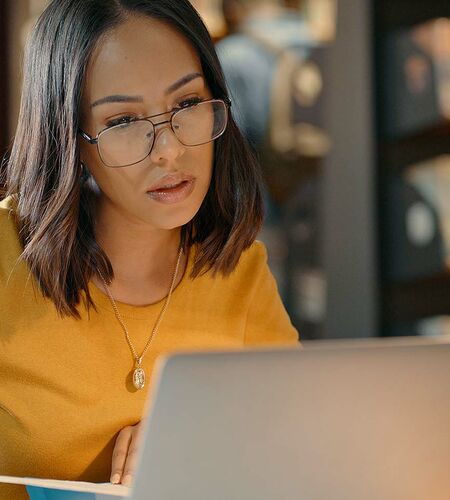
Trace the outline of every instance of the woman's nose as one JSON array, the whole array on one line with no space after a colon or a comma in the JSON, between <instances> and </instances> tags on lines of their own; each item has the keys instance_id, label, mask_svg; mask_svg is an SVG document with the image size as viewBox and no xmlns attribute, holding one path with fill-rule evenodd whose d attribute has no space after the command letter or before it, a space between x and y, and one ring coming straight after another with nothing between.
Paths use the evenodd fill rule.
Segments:
<instances>
[{"instance_id":1,"label":"woman's nose","mask_svg":"<svg viewBox=\"0 0 450 500\"><path fill-rule=\"evenodd\" d=\"M171 128L169 124L156 131L155 141L150 156L152 163L161 163L167 161L172 162L182 155L185 150L185 146L179 141Z\"/></svg>"}]
</instances>

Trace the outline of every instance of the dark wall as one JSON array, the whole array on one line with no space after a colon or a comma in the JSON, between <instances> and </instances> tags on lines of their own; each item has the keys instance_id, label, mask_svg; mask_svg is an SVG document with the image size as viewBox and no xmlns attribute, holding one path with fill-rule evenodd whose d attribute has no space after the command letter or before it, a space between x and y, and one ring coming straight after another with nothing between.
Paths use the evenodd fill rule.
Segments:
<instances>
[{"instance_id":1,"label":"dark wall","mask_svg":"<svg viewBox=\"0 0 450 500\"><path fill-rule=\"evenodd\" d=\"M8 21L8 2L1 1L0 4L0 151L3 153L6 147L8 140L8 58L8 35L7 31Z\"/></svg>"},{"instance_id":2,"label":"dark wall","mask_svg":"<svg viewBox=\"0 0 450 500\"><path fill-rule=\"evenodd\" d=\"M0 1L0 158L2 158L6 151L9 141L8 118L8 103L9 99L8 86L8 34L7 30L8 24L8 2ZM0 198L1 196L2 187L0 184Z\"/></svg>"},{"instance_id":3,"label":"dark wall","mask_svg":"<svg viewBox=\"0 0 450 500\"><path fill-rule=\"evenodd\" d=\"M8 124L9 120L8 109L9 96L8 87L9 78L8 71L8 33L7 29L8 25L8 2L0 1L0 161L6 152L9 141L9 135ZM3 187L0 182L0 200L3 192ZM0 162L0 170L1 168L1 160Z\"/></svg>"}]
</instances>

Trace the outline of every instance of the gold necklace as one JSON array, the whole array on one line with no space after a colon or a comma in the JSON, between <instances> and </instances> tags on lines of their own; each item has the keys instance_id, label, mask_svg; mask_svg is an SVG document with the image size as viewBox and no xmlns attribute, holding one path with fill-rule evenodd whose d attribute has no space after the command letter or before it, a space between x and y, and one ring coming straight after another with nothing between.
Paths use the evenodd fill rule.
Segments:
<instances>
[{"instance_id":1,"label":"gold necklace","mask_svg":"<svg viewBox=\"0 0 450 500\"><path fill-rule=\"evenodd\" d=\"M97 270L98 273L103 283L104 288L112 305L116 318L124 331L126 338L128 344L135 361L135 365L132 374L133 384L137 390L145 388L146 375L144 370L141 365L142 360L148 349L158 329L169 303L178 273L182 252L182 247L180 247L176 264L168 294L148 340L141 355L138 356L129 336L128 330L122 319L115 301L102 274Z\"/></svg>"}]
</instances>

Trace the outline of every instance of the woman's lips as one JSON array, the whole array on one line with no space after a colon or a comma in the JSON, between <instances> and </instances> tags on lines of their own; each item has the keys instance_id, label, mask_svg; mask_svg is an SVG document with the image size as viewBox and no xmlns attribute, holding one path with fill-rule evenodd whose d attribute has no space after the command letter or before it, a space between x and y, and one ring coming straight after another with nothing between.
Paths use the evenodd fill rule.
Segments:
<instances>
[{"instance_id":1,"label":"woman's lips","mask_svg":"<svg viewBox=\"0 0 450 500\"><path fill-rule=\"evenodd\" d=\"M173 187L169 188L162 188L150 191L147 192L147 195L154 200L163 203L168 204L177 203L185 200L192 192L195 186L195 178L190 180L186 180L181 182L177 185Z\"/></svg>"}]
</instances>

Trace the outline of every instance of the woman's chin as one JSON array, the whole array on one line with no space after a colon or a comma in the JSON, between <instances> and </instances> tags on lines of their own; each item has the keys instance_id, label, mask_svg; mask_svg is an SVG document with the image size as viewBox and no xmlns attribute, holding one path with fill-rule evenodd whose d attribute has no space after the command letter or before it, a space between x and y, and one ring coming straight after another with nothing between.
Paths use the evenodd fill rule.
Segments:
<instances>
[{"instance_id":1,"label":"woman's chin","mask_svg":"<svg viewBox=\"0 0 450 500\"><path fill-rule=\"evenodd\" d=\"M169 230L173 230L181 227L189 223L195 216L198 210L194 210L187 213L170 215L166 214L162 215L156 219L152 213L151 220L148 220L149 224L156 227L160 229Z\"/></svg>"}]
</instances>

